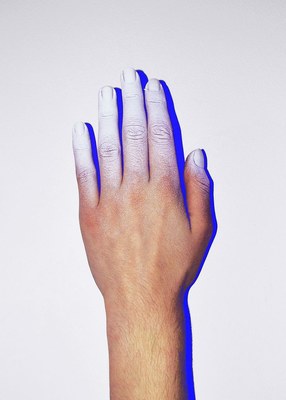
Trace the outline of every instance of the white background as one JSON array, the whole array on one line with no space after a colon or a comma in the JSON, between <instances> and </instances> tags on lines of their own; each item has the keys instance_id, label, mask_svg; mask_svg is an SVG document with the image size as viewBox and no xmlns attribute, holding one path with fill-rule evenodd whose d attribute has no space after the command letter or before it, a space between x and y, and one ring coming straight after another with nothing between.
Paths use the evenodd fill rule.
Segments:
<instances>
[{"instance_id":1,"label":"white background","mask_svg":"<svg viewBox=\"0 0 286 400\"><path fill-rule=\"evenodd\" d=\"M31 1L1 0L1 72L0 76L1 114L0 124L1 140L1 196L0 367L0 400L76 400L108 399L108 359L103 300L90 274L78 225L78 199L71 143L71 128L76 120L90 121L97 130L97 91L104 85L120 86L120 71L127 66L143 70L148 76L164 80L170 88L181 127L186 154L198 147L205 149L214 181L218 232L199 279L190 291L189 302L192 317L194 371L197 400L282 400L286 398L285 341L286 333L285 314L285 149L286 121L285 114L286 70L286 4L284 0L124 1Z\"/></svg>"}]
</instances>

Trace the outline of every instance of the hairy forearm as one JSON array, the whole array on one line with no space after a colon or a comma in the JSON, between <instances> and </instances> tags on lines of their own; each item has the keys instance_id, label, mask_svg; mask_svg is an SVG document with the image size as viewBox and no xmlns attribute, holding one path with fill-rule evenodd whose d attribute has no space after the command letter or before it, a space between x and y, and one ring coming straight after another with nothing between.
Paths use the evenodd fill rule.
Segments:
<instances>
[{"instance_id":1,"label":"hairy forearm","mask_svg":"<svg viewBox=\"0 0 286 400\"><path fill-rule=\"evenodd\" d=\"M111 400L158 400L187 400L185 368L185 330L183 310L182 306L167 309L163 307L138 305L136 302L129 306L120 307L106 307L107 315L107 332L109 353L110 395Z\"/></svg>"}]
</instances>

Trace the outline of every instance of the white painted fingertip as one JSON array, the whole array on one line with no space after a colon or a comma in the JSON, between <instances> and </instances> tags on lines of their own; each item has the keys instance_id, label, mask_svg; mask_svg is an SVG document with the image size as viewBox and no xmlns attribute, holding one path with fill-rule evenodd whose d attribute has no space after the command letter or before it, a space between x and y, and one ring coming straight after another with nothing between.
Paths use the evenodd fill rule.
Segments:
<instances>
[{"instance_id":1,"label":"white painted fingertip","mask_svg":"<svg viewBox=\"0 0 286 400\"><path fill-rule=\"evenodd\" d=\"M205 167L205 161L203 153L201 149L197 149L192 152L192 160L196 167L203 168Z\"/></svg>"},{"instance_id":2,"label":"white painted fingertip","mask_svg":"<svg viewBox=\"0 0 286 400\"><path fill-rule=\"evenodd\" d=\"M114 88L110 86L105 86L101 88L100 92L101 94L101 98L105 101L109 101L113 99L114 93Z\"/></svg>"},{"instance_id":3,"label":"white painted fingertip","mask_svg":"<svg viewBox=\"0 0 286 400\"><path fill-rule=\"evenodd\" d=\"M158 92L160 91L162 87L160 81L158 79L152 78L147 83L145 87L145 90L148 90L154 92Z\"/></svg>"},{"instance_id":4,"label":"white painted fingertip","mask_svg":"<svg viewBox=\"0 0 286 400\"><path fill-rule=\"evenodd\" d=\"M130 67L128 67L124 69L121 74L121 80L124 82L128 83L132 83L136 81L137 77L137 72L134 68Z\"/></svg>"},{"instance_id":5,"label":"white painted fingertip","mask_svg":"<svg viewBox=\"0 0 286 400\"><path fill-rule=\"evenodd\" d=\"M85 125L82 121L78 121L74 124L73 129L74 136L75 135L82 136L85 132Z\"/></svg>"},{"instance_id":6,"label":"white painted fingertip","mask_svg":"<svg viewBox=\"0 0 286 400\"><path fill-rule=\"evenodd\" d=\"M81 121L79 121L74 124L73 129L73 146L75 150L86 149L90 148L90 141L89 137L88 130L85 123Z\"/></svg>"}]
</instances>

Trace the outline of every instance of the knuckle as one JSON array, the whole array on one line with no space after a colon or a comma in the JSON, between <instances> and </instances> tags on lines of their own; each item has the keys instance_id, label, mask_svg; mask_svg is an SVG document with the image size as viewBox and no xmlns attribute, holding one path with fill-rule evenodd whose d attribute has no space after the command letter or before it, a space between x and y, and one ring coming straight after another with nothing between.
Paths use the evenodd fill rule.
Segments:
<instances>
[{"instance_id":1,"label":"knuckle","mask_svg":"<svg viewBox=\"0 0 286 400\"><path fill-rule=\"evenodd\" d=\"M99 147L98 152L99 150L99 156L103 158L111 158L113 159L118 157L120 152L119 146L114 143L104 142L100 144Z\"/></svg>"},{"instance_id":2,"label":"knuckle","mask_svg":"<svg viewBox=\"0 0 286 400\"><path fill-rule=\"evenodd\" d=\"M166 172L165 174L160 176L157 180L157 190L160 195L164 198L171 197L173 197L177 195L179 189L179 185L174 178L172 173L170 172Z\"/></svg>"},{"instance_id":3,"label":"knuckle","mask_svg":"<svg viewBox=\"0 0 286 400\"><path fill-rule=\"evenodd\" d=\"M78 170L77 169L76 176L78 181L80 185L85 184L95 177L95 169L93 168L82 168Z\"/></svg>"},{"instance_id":4,"label":"knuckle","mask_svg":"<svg viewBox=\"0 0 286 400\"><path fill-rule=\"evenodd\" d=\"M142 204L142 198L141 194L137 191L130 191L128 197L128 202L132 207L133 208L138 206Z\"/></svg>"},{"instance_id":5,"label":"knuckle","mask_svg":"<svg viewBox=\"0 0 286 400\"><path fill-rule=\"evenodd\" d=\"M172 138L172 131L171 127L167 124L162 122L152 123L149 129L149 134L151 139L156 142L159 143L169 142Z\"/></svg>"},{"instance_id":6,"label":"knuckle","mask_svg":"<svg viewBox=\"0 0 286 400\"><path fill-rule=\"evenodd\" d=\"M214 225L211 215L206 215L201 221L199 227L197 227L197 232L198 230L200 240L208 242L212 236L214 232Z\"/></svg>"},{"instance_id":7,"label":"knuckle","mask_svg":"<svg viewBox=\"0 0 286 400\"><path fill-rule=\"evenodd\" d=\"M94 231L95 228L98 224L98 220L97 220L95 211L93 209L91 210L88 208L81 206L79 212L79 219L81 228L85 230L86 231Z\"/></svg>"},{"instance_id":8,"label":"knuckle","mask_svg":"<svg viewBox=\"0 0 286 400\"><path fill-rule=\"evenodd\" d=\"M127 203L131 209L134 208L140 208L144 202L146 198L145 191L144 187L139 187L135 184L133 185L129 185L125 192L124 197L125 198Z\"/></svg>"},{"instance_id":9,"label":"knuckle","mask_svg":"<svg viewBox=\"0 0 286 400\"><path fill-rule=\"evenodd\" d=\"M100 118L105 119L110 119L114 118L115 114L112 112L107 113L105 112L101 112L99 115Z\"/></svg>"},{"instance_id":10,"label":"knuckle","mask_svg":"<svg viewBox=\"0 0 286 400\"><path fill-rule=\"evenodd\" d=\"M205 238L205 239L209 240L211 237L213 233L214 229L214 227L212 219L209 216L205 221L203 225L203 234Z\"/></svg>"},{"instance_id":11,"label":"knuckle","mask_svg":"<svg viewBox=\"0 0 286 400\"><path fill-rule=\"evenodd\" d=\"M196 181L196 185L201 192L206 195L209 195L210 189L210 181L208 177L205 173L205 171L202 175L198 175L196 178L195 183Z\"/></svg>"},{"instance_id":12,"label":"knuckle","mask_svg":"<svg viewBox=\"0 0 286 400\"><path fill-rule=\"evenodd\" d=\"M123 131L125 136L128 140L141 142L145 140L146 140L147 135L146 134L146 129L143 123L129 123L123 127Z\"/></svg>"},{"instance_id":13,"label":"knuckle","mask_svg":"<svg viewBox=\"0 0 286 400\"><path fill-rule=\"evenodd\" d=\"M178 190L178 186L176 182L175 182L166 175L161 177L157 179L153 179L149 184L151 189L150 191L153 204L157 207L157 205L162 212L167 206L167 210L176 209L181 206L180 190Z\"/></svg>"},{"instance_id":14,"label":"knuckle","mask_svg":"<svg viewBox=\"0 0 286 400\"><path fill-rule=\"evenodd\" d=\"M148 95L146 99L147 104L148 103L155 104L166 104L166 102L165 98L161 93L159 94L156 92L154 92L148 91Z\"/></svg>"},{"instance_id":15,"label":"knuckle","mask_svg":"<svg viewBox=\"0 0 286 400\"><path fill-rule=\"evenodd\" d=\"M135 92L126 92L125 97L125 99L138 99L142 97L141 93Z\"/></svg>"}]
</instances>

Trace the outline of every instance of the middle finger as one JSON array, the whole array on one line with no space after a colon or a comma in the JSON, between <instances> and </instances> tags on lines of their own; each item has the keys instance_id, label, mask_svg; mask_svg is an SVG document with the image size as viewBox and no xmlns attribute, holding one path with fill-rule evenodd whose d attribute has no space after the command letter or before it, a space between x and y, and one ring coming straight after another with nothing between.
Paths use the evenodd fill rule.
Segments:
<instances>
[{"instance_id":1,"label":"middle finger","mask_svg":"<svg viewBox=\"0 0 286 400\"><path fill-rule=\"evenodd\" d=\"M148 162L148 153L147 124L144 106L144 98L139 75L133 68L129 67L122 72L121 77L123 109L122 139L123 149L124 171L123 180L133 181L138 182L138 180L143 181L149 181Z\"/></svg>"}]
</instances>

